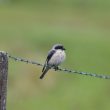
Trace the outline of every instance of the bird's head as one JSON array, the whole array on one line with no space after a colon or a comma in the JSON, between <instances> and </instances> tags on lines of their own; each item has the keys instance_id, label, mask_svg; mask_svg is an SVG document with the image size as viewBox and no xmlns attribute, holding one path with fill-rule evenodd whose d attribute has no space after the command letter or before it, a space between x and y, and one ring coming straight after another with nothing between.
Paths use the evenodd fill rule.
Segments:
<instances>
[{"instance_id":1,"label":"bird's head","mask_svg":"<svg viewBox=\"0 0 110 110\"><path fill-rule=\"evenodd\" d=\"M66 50L62 44L55 44L53 47L53 49L58 50L58 49L62 50Z\"/></svg>"}]
</instances>

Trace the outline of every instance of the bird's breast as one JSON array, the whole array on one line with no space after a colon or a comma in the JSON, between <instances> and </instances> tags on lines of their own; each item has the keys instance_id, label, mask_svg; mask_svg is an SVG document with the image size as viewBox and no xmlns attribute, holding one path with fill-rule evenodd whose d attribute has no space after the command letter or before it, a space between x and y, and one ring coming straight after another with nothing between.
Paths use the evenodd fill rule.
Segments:
<instances>
[{"instance_id":1,"label":"bird's breast","mask_svg":"<svg viewBox=\"0 0 110 110\"><path fill-rule=\"evenodd\" d=\"M66 56L65 51L59 50L57 50L53 55L48 63L49 65L53 65L57 66L58 65L64 61Z\"/></svg>"}]
</instances>

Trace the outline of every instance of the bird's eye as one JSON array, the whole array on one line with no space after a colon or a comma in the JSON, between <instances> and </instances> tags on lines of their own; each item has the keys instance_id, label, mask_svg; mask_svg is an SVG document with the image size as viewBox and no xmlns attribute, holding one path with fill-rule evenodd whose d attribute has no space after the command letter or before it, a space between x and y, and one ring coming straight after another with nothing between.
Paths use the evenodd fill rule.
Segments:
<instances>
[{"instance_id":1,"label":"bird's eye","mask_svg":"<svg viewBox=\"0 0 110 110\"><path fill-rule=\"evenodd\" d=\"M63 47L63 46L56 46L55 49L67 50Z\"/></svg>"}]
</instances>

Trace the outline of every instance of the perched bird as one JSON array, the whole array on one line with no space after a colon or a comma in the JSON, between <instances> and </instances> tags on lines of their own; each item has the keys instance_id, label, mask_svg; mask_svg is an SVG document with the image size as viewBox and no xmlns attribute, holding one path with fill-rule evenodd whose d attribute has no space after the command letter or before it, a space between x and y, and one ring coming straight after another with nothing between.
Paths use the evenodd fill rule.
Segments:
<instances>
[{"instance_id":1,"label":"perched bird","mask_svg":"<svg viewBox=\"0 0 110 110\"><path fill-rule=\"evenodd\" d=\"M56 71L58 69L58 65L62 63L65 59L66 55L65 53L65 49L62 44L57 44L55 45L54 45L50 51L49 50L48 55L45 62L44 66L42 70L42 75L41 73L40 79L42 79L46 73L47 73L49 69L54 68Z\"/></svg>"}]
</instances>

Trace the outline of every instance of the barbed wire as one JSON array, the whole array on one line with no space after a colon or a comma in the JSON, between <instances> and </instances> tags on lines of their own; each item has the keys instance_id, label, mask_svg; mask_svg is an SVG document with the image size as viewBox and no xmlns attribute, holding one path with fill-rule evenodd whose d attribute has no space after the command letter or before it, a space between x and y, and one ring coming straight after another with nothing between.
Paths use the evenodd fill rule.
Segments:
<instances>
[{"instance_id":1,"label":"barbed wire","mask_svg":"<svg viewBox=\"0 0 110 110\"><path fill-rule=\"evenodd\" d=\"M61 71L69 73L79 74L84 75L90 76L98 78L106 79L110 79L110 76L109 75L99 74L86 72L82 72L74 70L72 70L64 68L59 67L57 71ZM33 64L39 66L44 66L44 64L42 64L36 61L34 61L27 59L13 56L8 53L4 53L8 56L7 57L16 61L24 62L29 64ZM54 69L53 67L52 69Z\"/></svg>"}]
</instances>

